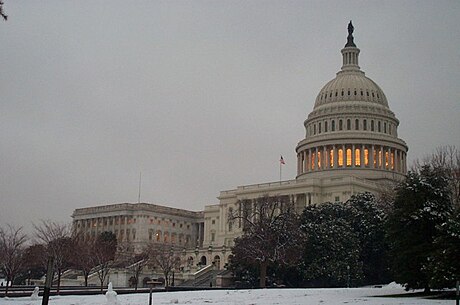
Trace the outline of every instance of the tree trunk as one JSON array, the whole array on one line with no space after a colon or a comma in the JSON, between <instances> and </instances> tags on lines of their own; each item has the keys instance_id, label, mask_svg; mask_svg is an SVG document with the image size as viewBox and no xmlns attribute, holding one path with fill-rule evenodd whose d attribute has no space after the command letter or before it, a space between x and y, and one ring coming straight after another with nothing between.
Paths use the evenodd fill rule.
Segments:
<instances>
[{"instance_id":1,"label":"tree trunk","mask_svg":"<svg viewBox=\"0 0 460 305\"><path fill-rule=\"evenodd\" d=\"M84 273L85 283L85 287L88 287L88 281L89 273Z\"/></svg>"},{"instance_id":2,"label":"tree trunk","mask_svg":"<svg viewBox=\"0 0 460 305\"><path fill-rule=\"evenodd\" d=\"M9 288L9 277L7 276L6 280L5 295L6 296L7 296Z\"/></svg>"},{"instance_id":3,"label":"tree trunk","mask_svg":"<svg viewBox=\"0 0 460 305\"><path fill-rule=\"evenodd\" d=\"M62 274L61 269L58 269L58 273L57 286L57 295L61 294L60 293L60 288L61 274Z\"/></svg>"},{"instance_id":4,"label":"tree trunk","mask_svg":"<svg viewBox=\"0 0 460 305\"><path fill-rule=\"evenodd\" d=\"M424 293L430 293L431 290L430 289L429 285L426 285L424 289Z\"/></svg>"},{"instance_id":5,"label":"tree trunk","mask_svg":"<svg viewBox=\"0 0 460 305\"><path fill-rule=\"evenodd\" d=\"M260 264L260 278L259 287L261 288L265 288L266 284L266 278L268 262L266 261L262 261Z\"/></svg>"}]
</instances>

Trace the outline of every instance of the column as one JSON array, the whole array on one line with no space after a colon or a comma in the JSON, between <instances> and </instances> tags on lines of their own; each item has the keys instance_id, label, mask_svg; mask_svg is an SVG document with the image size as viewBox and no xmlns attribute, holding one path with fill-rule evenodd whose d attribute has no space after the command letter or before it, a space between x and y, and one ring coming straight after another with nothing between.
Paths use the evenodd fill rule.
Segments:
<instances>
[{"instance_id":1,"label":"column","mask_svg":"<svg viewBox=\"0 0 460 305\"><path fill-rule=\"evenodd\" d=\"M325 145L323 148L323 154L322 158L324 162L323 164L322 162L323 167L321 168L326 169L328 168L328 162L329 164L328 159L327 148Z\"/></svg>"},{"instance_id":2,"label":"column","mask_svg":"<svg viewBox=\"0 0 460 305\"><path fill-rule=\"evenodd\" d=\"M355 160L356 162L355 157L355 144L352 144L352 152L351 156L352 160L351 165L352 163L352 167L355 167Z\"/></svg>"},{"instance_id":3,"label":"column","mask_svg":"<svg viewBox=\"0 0 460 305\"><path fill-rule=\"evenodd\" d=\"M308 171L311 171L311 163L310 165L311 159L311 149L312 148L308 149L308 156L306 160L306 167Z\"/></svg>"},{"instance_id":4,"label":"column","mask_svg":"<svg viewBox=\"0 0 460 305\"><path fill-rule=\"evenodd\" d=\"M360 152L360 167L365 167L364 157L365 151L365 147L366 149L365 145L361 145Z\"/></svg>"},{"instance_id":5,"label":"column","mask_svg":"<svg viewBox=\"0 0 460 305\"><path fill-rule=\"evenodd\" d=\"M371 145L371 147L369 159L369 163L371 168L374 168L374 156L375 146L373 145Z\"/></svg>"},{"instance_id":6,"label":"column","mask_svg":"<svg viewBox=\"0 0 460 305\"><path fill-rule=\"evenodd\" d=\"M333 163L333 168L338 168L338 150L336 146L334 144L333 148L333 152L334 156L333 160L334 164Z\"/></svg>"}]
</instances>

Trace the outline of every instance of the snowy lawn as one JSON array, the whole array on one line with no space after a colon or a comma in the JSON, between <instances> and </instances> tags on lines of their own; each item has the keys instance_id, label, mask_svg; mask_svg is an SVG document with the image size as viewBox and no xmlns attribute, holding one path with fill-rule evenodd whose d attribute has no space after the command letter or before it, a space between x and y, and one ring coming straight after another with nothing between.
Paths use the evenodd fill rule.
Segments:
<instances>
[{"instance_id":1,"label":"snowy lawn","mask_svg":"<svg viewBox=\"0 0 460 305\"><path fill-rule=\"evenodd\" d=\"M395 285L390 285L383 288L304 289L269 289L247 290L216 290L184 292L165 292L153 294L153 304L184 304L207 305L212 304L235 305L262 305L269 304L292 305L296 304L301 305L335 305L340 304L395 305L453 304L456 301L448 300L430 300L418 298L404 298L374 297L380 295L387 295L404 293L403 289ZM108 304L105 295L97 295L93 296L73 296L51 297L49 304L64 305L104 305ZM148 294L118 295L118 304L123 305L148 305ZM41 305L41 299L32 301L30 297L25 298L14 298L0 299L0 305Z\"/></svg>"}]
</instances>

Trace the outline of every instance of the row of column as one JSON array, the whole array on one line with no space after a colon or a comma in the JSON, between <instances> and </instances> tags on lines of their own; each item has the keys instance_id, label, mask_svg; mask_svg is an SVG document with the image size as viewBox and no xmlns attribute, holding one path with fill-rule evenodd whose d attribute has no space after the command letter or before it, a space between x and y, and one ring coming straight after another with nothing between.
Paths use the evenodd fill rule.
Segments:
<instances>
[{"instance_id":1,"label":"row of column","mask_svg":"<svg viewBox=\"0 0 460 305\"><path fill-rule=\"evenodd\" d=\"M339 145L332 145L315 147L302 151L298 153L298 174L321 170L343 168L349 167L354 168L367 168L384 169L394 171L405 174L407 166L406 161L406 152L401 150L386 146L378 145L345 144Z\"/></svg>"}]
</instances>

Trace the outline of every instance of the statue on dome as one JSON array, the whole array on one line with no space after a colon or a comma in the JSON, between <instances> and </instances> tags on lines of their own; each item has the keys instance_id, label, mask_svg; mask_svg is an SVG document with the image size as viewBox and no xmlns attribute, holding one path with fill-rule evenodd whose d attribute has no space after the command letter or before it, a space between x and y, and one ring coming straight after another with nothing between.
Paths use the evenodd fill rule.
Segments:
<instances>
[{"instance_id":1,"label":"statue on dome","mask_svg":"<svg viewBox=\"0 0 460 305\"><path fill-rule=\"evenodd\" d=\"M353 27L351 19L348 25L348 30L347 45L346 43L345 47L356 47L356 46L353 40L354 40L353 34L352 36L354 29L354 25Z\"/></svg>"}]
</instances>

